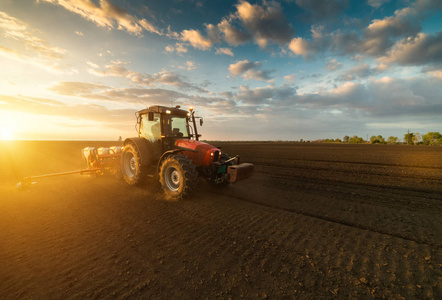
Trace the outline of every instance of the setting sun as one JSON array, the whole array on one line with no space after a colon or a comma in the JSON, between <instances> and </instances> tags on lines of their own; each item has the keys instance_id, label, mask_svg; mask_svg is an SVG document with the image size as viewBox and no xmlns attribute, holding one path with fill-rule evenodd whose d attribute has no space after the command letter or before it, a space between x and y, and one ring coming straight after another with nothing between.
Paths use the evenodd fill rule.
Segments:
<instances>
[{"instance_id":1,"label":"setting sun","mask_svg":"<svg viewBox=\"0 0 442 300\"><path fill-rule=\"evenodd\" d=\"M21 113L14 111L4 110L0 110L0 140L10 140L15 139L17 138L16 134L20 131L21 124L25 123L23 122L19 122L16 120L20 120Z\"/></svg>"},{"instance_id":2,"label":"setting sun","mask_svg":"<svg viewBox=\"0 0 442 300\"><path fill-rule=\"evenodd\" d=\"M8 127L5 127L1 129L1 137L0 135L1 140L9 140L13 139L13 131L12 129Z\"/></svg>"}]
</instances>

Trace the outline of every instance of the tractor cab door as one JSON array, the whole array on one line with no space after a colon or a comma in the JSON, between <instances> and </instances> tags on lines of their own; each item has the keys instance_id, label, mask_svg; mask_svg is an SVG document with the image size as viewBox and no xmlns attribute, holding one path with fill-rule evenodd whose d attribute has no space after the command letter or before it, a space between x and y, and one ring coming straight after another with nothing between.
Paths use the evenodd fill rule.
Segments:
<instances>
[{"instance_id":1,"label":"tractor cab door","mask_svg":"<svg viewBox=\"0 0 442 300\"><path fill-rule=\"evenodd\" d=\"M178 139L189 139L188 122L187 117L167 114L162 114L162 122L163 144L163 151L166 151L174 149L175 141Z\"/></svg>"},{"instance_id":2,"label":"tractor cab door","mask_svg":"<svg viewBox=\"0 0 442 300\"><path fill-rule=\"evenodd\" d=\"M139 137L143 137L149 143L147 143L154 159L160 158L161 154L161 121L159 113L150 113L148 114L142 114L140 117L139 133ZM149 114L151 114L150 119Z\"/></svg>"}]
</instances>

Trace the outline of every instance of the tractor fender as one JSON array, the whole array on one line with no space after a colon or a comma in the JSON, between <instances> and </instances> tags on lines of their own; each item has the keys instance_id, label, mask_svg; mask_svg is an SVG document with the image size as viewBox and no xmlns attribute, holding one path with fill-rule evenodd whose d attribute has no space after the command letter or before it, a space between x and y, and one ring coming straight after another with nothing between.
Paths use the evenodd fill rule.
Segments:
<instances>
[{"instance_id":1,"label":"tractor fender","mask_svg":"<svg viewBox=\"0 0 442 300\"><path fill-rule=\"evenodd\" d=\"M157 168L157 173L159 173L160 172L161 162L168 156L172 154L179 153L179 152L183 152L185 150L177 149L175 150L170 150L163 153L161 157L158 161Z\"/></svg>"},{"instance_id":2,"label":"tractor fender","mask_svg":"<svg viewBox=\"0 0 442 300\"><path fill-rule=\"evenodd\" d=\"M136 148L140 155L141 161L140 160L141 165L152 165L152 151L151 146L148 141L144 138L136 137L131 137L133 138L128 138L124 140L123 146L128 145L126 144L131 144L135 145Z\"/></svg>"}]
</instances>

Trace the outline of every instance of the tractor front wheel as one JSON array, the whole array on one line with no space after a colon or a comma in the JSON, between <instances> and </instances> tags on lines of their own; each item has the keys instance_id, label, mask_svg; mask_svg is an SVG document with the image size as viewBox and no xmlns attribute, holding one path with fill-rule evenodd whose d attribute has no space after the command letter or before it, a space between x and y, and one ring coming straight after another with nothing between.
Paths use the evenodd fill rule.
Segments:
<instances>
[{"instance_id":1,"label":"tractor front wheel","mask_svg":"<svg viewBox=\"0 0 442 300\"><path fill-rule=\"evenodd\" d=\"M134 144L128 144L124 146L121 158L121 172L122 176L126 182L130 185L138 185L142 184L145 180L147 175L146 168L141 165L141 159L140 154Z\"/></svg>"},{"instance_id":2,"label":"tractor front wheel","mask_svg":"<svg viewBox=\"0 0 442 300\"><path fill-rule=\"evenodd\" d=\"M182 155L173 155L166 158L163 162L160 169L160 181L163 189L166 195L169 199L178 200L188 197L193 192L197 189L198 183L198 174L195 167L192 163L190 159Z\"/></svg>"}]
</instances>

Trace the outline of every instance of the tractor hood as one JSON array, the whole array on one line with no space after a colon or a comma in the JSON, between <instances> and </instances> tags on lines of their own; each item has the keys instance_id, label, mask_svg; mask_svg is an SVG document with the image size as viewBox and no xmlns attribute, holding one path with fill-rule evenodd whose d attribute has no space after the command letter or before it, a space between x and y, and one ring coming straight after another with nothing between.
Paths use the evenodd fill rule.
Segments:
<instances>
[{"instance_id":1,"label":"tractor hood","mask_svg":"<svg viewBox=\"0 0 442 300\"><path fill-rule=\"evenodd\" d=\"M189 149L189 151L184 151L184 155L188 157L192 160L193 164L197 166L209 166L215 161L219 161L220 156L222 152L217 148L209 144L199 141L192 140L186 139L179 139L175 141L175 145L177 149Z\"/></svg>"}]
</instances>

